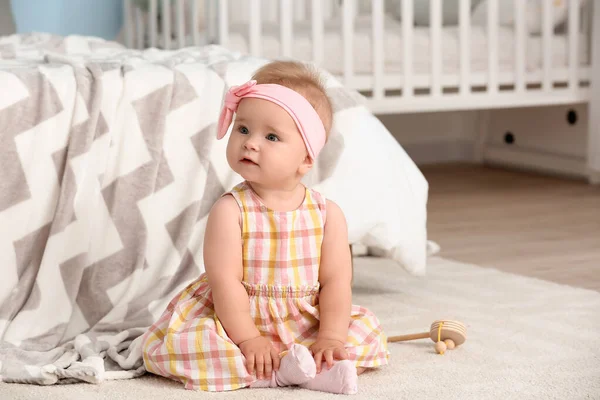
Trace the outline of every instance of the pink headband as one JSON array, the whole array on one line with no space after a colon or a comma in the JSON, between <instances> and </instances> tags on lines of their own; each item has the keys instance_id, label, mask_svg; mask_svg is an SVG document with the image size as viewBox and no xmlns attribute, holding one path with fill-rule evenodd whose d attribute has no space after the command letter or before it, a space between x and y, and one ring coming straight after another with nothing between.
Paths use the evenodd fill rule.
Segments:
<instances>
[{"instance_id":1,"label":"pink headband","mask_svg":"<svg viewBox=\"0 0 600 400\"><path fill-rule=\"evenodd\" d=\"M324 126L318 114L309 102L301 95L297 92L284 86L275 84L256 84L256 80L251 80L239 86L234 86L226 93L223 110L222 110L219 118L217 139L221 139L225 136L240 102L244 98L258 98L270 101L282 107L293 119L301 134L309 154L314 161L325 144L326 134Z\"/></svg>"}]
</instances>

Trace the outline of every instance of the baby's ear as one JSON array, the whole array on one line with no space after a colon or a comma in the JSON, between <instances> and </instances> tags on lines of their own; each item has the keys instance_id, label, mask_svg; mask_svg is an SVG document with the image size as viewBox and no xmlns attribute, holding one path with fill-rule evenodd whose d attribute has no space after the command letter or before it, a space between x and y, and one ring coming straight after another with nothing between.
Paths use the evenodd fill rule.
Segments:
<instances>
[{"instance_id":1,"label":"baby's ear","mask_svg":"<svg viewBox=\"0 0 600 400\"><path fill-rule=\"evenodd\" d=\"M314 160L307 154L305 158L299 168L299 171L301 175L305 175L306 174L313 168L314 164Z\"/></svg>"}]
</instances>

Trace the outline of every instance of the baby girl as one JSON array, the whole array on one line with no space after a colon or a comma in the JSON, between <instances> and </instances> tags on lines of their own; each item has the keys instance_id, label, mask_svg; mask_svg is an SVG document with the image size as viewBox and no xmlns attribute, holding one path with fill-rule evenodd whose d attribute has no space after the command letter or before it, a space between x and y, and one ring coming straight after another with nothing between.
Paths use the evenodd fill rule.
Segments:
<instances>
[{"instance_id":1,"label":"baby girl","mask_svg":"<svg viewBox=\"0 0 600 400\"><path fill-rule=\"evenodd\" d=\"M357 376L366 369L387 365L389 357L385 335L378 320L369 310L352 304L351 279L351 260L345 216L338 205L301 183L302 178L310 171L327 140L333 120L332 106L317 72L300 62L275 61L259 69L249 82L232 88L227 92L218 127L218 140L226 136L233 121L226 152L229 166L245 180L222 196L211 209L206 228L204 248L205 272L176 296L159 319L145 334L143 340L143 356L146 369L150 372L183 382L186 388L210 391L224 391L250 387L299 386L303 388L334 393L353 394L357 392Z\"/></svg>"}]
</instances>

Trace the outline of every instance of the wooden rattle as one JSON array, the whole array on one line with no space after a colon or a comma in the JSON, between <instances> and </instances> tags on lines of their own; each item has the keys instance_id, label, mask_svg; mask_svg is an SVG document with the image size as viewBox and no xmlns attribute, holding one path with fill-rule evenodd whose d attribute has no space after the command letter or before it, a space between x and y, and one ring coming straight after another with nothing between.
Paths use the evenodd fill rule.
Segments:
<instances>
[{"instance_id":1,"label":"wooden rattle","mask_svg":"<svg viewBox=\"0 0 600 400\"><path fill-rule=\"evenodd\" d=\"M435 342L435 348L436 352L443 355L447 349L451 350L465 342L466 338L466 328L464 324L458 321L446 320L436 320L431 324L430 331L421 333L396 336L392 336L388 338L388 342L397 342L429 338Z\"/></svg>"}]
</instances>

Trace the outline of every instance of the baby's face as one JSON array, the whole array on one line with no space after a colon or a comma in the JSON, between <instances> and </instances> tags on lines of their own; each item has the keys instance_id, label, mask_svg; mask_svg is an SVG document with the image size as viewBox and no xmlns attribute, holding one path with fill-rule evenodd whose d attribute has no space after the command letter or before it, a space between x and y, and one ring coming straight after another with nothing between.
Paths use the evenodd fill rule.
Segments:
<instances>
[{"instance_id":1,"label":"baby's face","mask_svg":"<svg viewBox=\"0 0 600 400\"><path fill-rule=\"evenodd\" d=\"M251 98L245 98L240 102L235 120L227 146L227 159L232 169L248 181L274 187L286 185L305 173L302 166L307 162L308 154L300 133L291 116L282 108L276 104L266 100Z\"/></svg>"}]
</instances>

